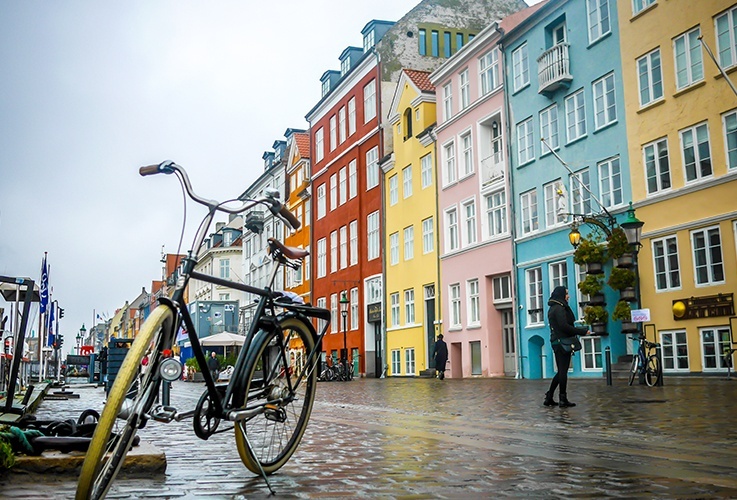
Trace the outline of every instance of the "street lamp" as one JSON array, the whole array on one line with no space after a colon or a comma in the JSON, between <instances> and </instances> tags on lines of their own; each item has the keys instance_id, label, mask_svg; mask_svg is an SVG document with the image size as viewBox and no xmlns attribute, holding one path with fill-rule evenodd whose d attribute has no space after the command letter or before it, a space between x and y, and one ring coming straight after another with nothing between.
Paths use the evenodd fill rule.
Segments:
<instances>
[{"instance_id":1,"label":"street lamp","mask_svg":"<svg viewBox=\"0 0 737 500\"><path fill-rule=\"evenodd\" d=\"M620 225L624 231L628 242L633 248L633 249L636 254L641 246L640 240L641 236L641 230L644 224L644 222L636 218L633 206L631 201L627 213L627 217Z\"/></svg>"},{"instance_id":2,"label":"street lamp","mask_svg":"<svg viewBox=\"0 0 737 500\"><path fill-rule=\"evenodd\" d=\"M568 236L570 244L576 249L580 243L581 237L580 231L578 229L578 225L574 220L571 227L571 231Z\"/></svg>"},{"instance_id":3,"label":"street lamp","mask_svg":"<svg viewBox=\"0 0 737 500\"><path fill-rule=\"evenodd\" d=\"M81 349L83 339L84 340L86 333L86 329L84 325L85 324L83 324L76 338L77 340L77 350L78 348L77 355L81 354Z\"/></svg>"},{"instance_id":4,"label":"street lamp","mask_svg":"<svg viewBox=\"0 0 737 500\"><path fill-rule=\"evenodd\" d=\"M347 321L348 307L350 303L346 291L341 292L341 297L339 301L340 305L340 310L343 321L343 329L344 345L343 349L341 353L341 360L344 366L345 373L347 374L348 367L347 364Z\"/></svg>"}]
</instances>

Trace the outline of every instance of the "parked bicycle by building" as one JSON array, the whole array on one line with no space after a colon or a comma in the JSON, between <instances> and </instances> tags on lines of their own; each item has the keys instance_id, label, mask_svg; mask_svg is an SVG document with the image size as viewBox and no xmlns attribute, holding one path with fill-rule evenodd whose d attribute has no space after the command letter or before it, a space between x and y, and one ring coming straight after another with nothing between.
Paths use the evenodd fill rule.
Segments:
<instances>
[{"instance_id":1,"label":"parked bicycle by building","mask_svg":"<svg viewBox=\"0 0 737 500\"><path fill-rule=\"evenodd\" d=\"M643 334L639 336L630 336L629 338L638 342L638 350L633 356L629 377L629 385L632 385L636 377L642 375L646 384L651 387L660 384L662 373L662 367L660 359L657 354L652 352L661 344L649 342Z\"/></svg>"}]
</instances>

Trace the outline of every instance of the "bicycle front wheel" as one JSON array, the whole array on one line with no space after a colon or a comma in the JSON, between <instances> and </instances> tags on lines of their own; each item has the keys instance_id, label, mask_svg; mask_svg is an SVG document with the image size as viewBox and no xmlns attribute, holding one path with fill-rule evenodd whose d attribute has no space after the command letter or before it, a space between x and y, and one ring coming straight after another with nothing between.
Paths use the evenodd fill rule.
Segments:
<instances>
[{"instance_id":1,"label":"bicycle front wheel","mask_svg":"<svg viewBox=\"0 0 737 500\"><path fill-rule=\"evenodd\" d=\"M646 367L645 378L646 384L651 387L658 385L660 379L661 373L660 359L655 355L650 355L648 359Z\"/></svg>"},{"instance_id":2,"label":"bicycle front wheel","mask_svg":"<svg viewBox=\"0 0 737 500\"><path fill-rule=\"evenodd\" d=\"M633 357L629 375L628 384L628 385L632 386L637 374L639 367L639 354L634 354Z\"/></svg>"},{"instance_id":3,"label":"bicycle front wheel","mask_svg":"<svg viewBox=\"0 0 737 500\"><path fill-rule=\"evenodd\" d=\"M158 365L158 350L150 346L159 346L159 337L163 332L170 331L173 319L172 309L159 304L146 320L127 353L113 384L92 438L81 469L76 495L76 500L97 499L104 498L121 467L125 457L132 445L138 429L146 422L145 417L155 400L160 380L154 371ZM148 370L144 376L139 377L141 362L145 354L149 354ZM119 419L124 420L123 425L117 425ZM110 438L115 429L117 433Z\"/></svg>"},{"instance_id":4,"label":"bicycle front wheel","mask_svg":"<svg viewBox=\"0 0 737 500\"><path fill-rule=\"evenodd\" d=\"M307 359L315 344L312 332L302 321L291 318L280 322L281 336L279 332L265 332L258 343L251 345L252 352L246 364L246 407L257 411L257 415L235 424L235 435L238 452L244 465L255 474L265 473L272 474L283 466L297 449L308 422L314 400L317 378L318 356L308 366Z\"/></svg>"}]
</instances>

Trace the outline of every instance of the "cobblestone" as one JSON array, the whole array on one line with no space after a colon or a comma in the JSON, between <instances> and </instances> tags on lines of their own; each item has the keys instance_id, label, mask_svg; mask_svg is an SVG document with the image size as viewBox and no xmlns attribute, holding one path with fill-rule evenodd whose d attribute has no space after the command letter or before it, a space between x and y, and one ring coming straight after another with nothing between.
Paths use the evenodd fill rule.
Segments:
<instances>
[{"instance_id":1,"label":"cobblestone","mask_svg":"<svg viewBox=\"0 0 737 500\"><path fill-rule=\"evenodd\" d=\"M737 410L737 382L714 378L668 378L664 387L627 386L619 379L612 387L599 380L570 380L569 396L580 405L572 409L544 408L541 403L548 381L496 379L451 380L407 379L362 379L347 383L320 383L311 420L298 452L270 481L279 498L469 498L492 497L535 498L737 498L737 436L730 423ZM116 481L108 498L266 498L269 492L262 479L250 473L240 461L231 430L201 442L192 432L190 420L168 424L155 423L142 430L142 438L167 453L166 473L123 476ZM72 498L77 480L73 475L10 474L0 478L0 496L7 498ZM81 388L79 400L43 402L36 413L39 418L76 418L85 408L102 408L103 389ZM204 386L181 382L174 385L173 400L183 411L193 407Z\"/></svg>"}]
</instances>

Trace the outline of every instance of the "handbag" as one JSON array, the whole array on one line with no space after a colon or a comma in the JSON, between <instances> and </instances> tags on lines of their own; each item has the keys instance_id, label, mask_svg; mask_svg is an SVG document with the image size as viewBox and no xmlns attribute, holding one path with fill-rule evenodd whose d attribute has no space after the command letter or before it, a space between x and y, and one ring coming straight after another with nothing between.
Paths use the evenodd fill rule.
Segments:
<instances>
[{"instance_id":1,"label":"handbag","mask_svg":"<svg viewBox=\"0 0 737 500\"><path fill-rule=\"evenodd\" d=\"M564 337L559 339L559 343L565 352L575 352L581 350L582 346L578 337L579 336L574 336L570 337Z\"/></svg>"}]
</instances>

